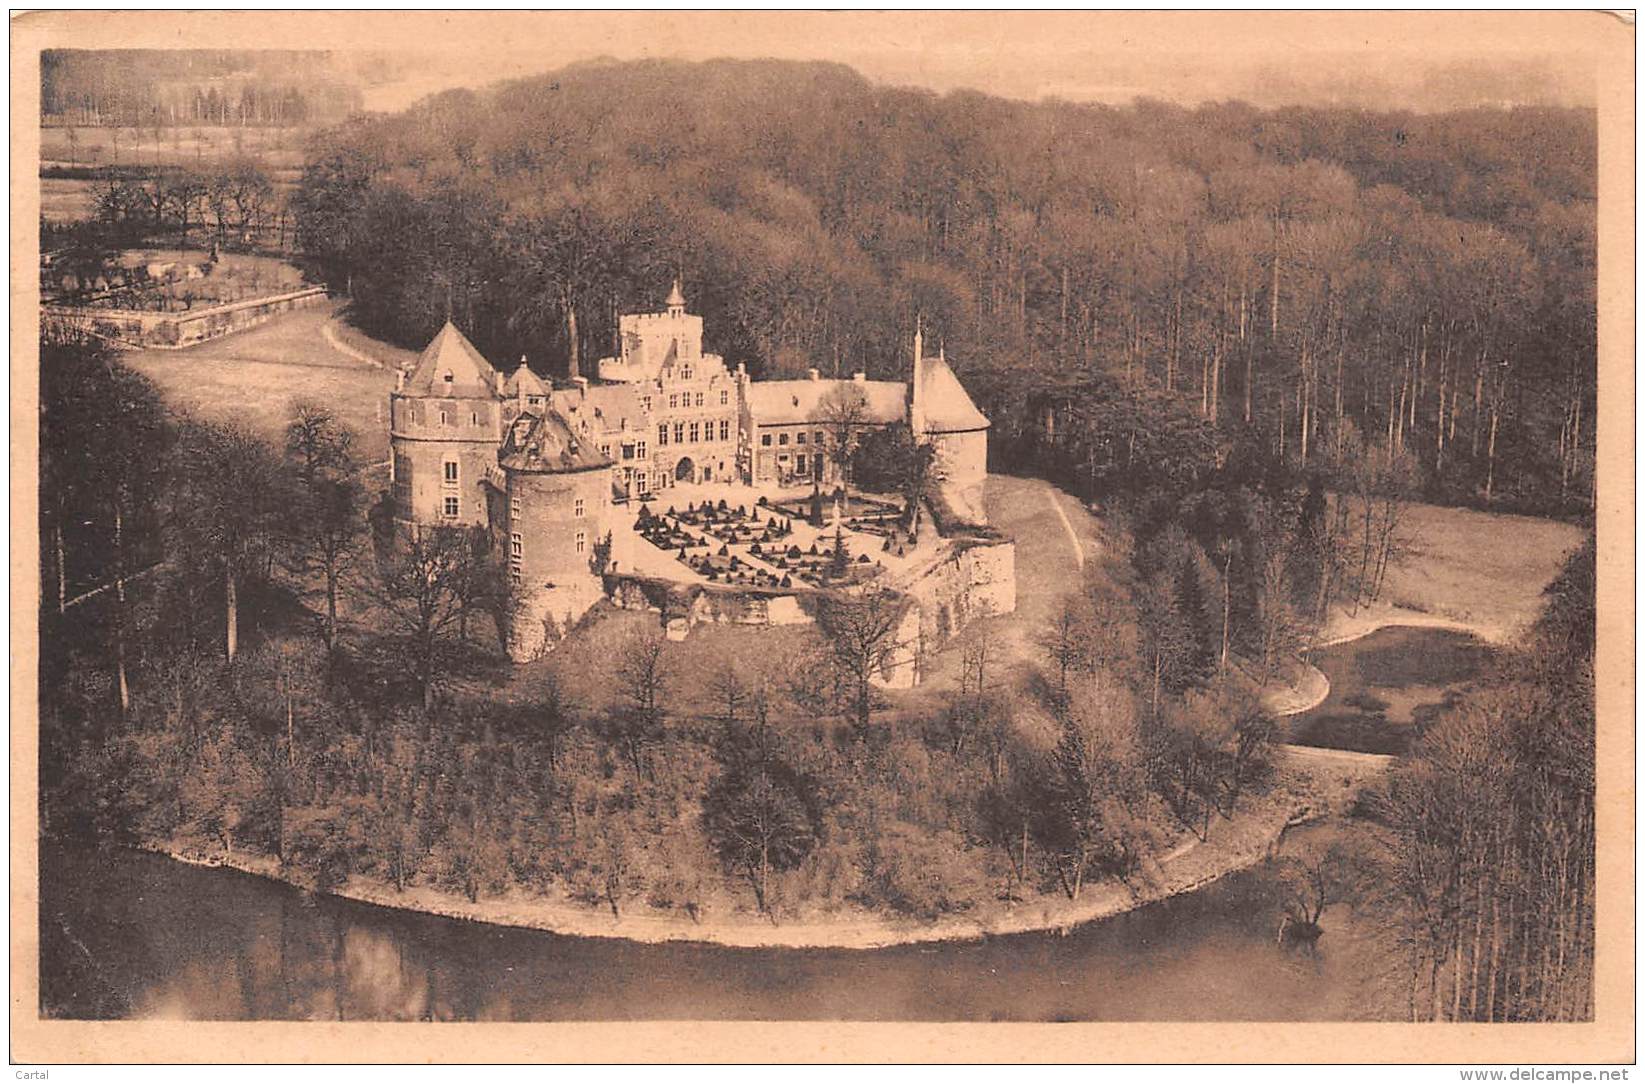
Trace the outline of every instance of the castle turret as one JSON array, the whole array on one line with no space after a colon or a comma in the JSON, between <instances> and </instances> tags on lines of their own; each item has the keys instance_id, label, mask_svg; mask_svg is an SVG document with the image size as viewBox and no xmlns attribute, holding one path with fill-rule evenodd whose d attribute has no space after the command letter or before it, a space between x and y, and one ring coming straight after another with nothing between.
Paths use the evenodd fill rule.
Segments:
<instances>
[{"instance_id":1,"label":"castle turret","mask_svg":"<svg viewBox=\"0 0 1645 1084\"><path fill-rule=\"evenodd\" d=\"M449 320L425 349L410 374L397 381L396 389L390 396L390 446L396 522L407 528L438 525L483 526L488 521L484 487L487 471L495 467L502 422L502 377Z\"/></svg>"}]
</instances>

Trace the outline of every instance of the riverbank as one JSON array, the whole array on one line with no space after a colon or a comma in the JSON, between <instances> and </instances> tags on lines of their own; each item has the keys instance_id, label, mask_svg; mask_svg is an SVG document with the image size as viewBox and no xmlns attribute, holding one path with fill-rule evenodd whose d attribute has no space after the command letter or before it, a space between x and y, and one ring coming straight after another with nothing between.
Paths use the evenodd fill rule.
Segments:
<instances>
[{"instance_id":1,"label":"riverbank","mask_svg":"<svg viewBox=\"0 0 1645 1084\"><path fill-rule=\"evenodd\" d=\"M894 919L862 911L775 924L767 918L747 913L707 917L695 922L675 914L630 910L619 918L571 899L513 894L476 901L421 885L403 890L357 875L328 894L371 905L495 925L532 929L574 937L615 939L646 943L693 942L740 948L876 949L900 945L971 940L1010 934L1068 930L1205 886L1264 860L1287 824L1296 820L1299 803L1278 787L1233 820L1214 820L1208 841L1190 838L1144 869L1131 886L1107 882L1087 886L1077 901L1047 896L987 915L946 917L930 923ZM278 859L266 855L206 853L179 846L142 848L190 865L225 868L306 888L282 870Z\"/></svg>"}]
</instances>

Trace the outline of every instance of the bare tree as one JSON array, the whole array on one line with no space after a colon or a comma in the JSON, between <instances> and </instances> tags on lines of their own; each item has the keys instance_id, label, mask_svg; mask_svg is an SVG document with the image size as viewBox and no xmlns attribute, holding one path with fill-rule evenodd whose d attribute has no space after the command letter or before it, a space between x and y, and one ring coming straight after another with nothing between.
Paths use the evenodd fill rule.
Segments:
<instances>
[{"instance_id":1,"label":"bare tree","mask_svg":"<svg viewBox=\"0 0 1645 1084\"><path fill-rule=\"evenodd\" d=\"M852 462L863 434L863 428L868 420L868 400L865 392L855 381L843 381L838 383L824 395L818 409L818 417L824 427L827 457L834 465L847 488L851 485Z\"/></svg>"},{"instance_id":2,"label":"bare tree","mask_svg":"<svg viewBox=\"0 0 1645 1084\"><path fill-rule=\"evenodd\" d=\"M412 671L419 684L425 711L432 707L442 638L464 613L463 583L486 547L484 539L469 528L437 527L422 529L380 563L371 590L376 599L392 614L409 640Z\"/></svg>"},{"instance_id":3,"label":"bare tree","mask_svg":"<svg viewBox=\"0 0 1645 1084\"><path fill-rule=\"evenodd\" d=\"M362 512L363 495L352 450L352 432L339 423L329 408L310 402L296 403L287 429L286 454L298 477L298 501L287 541L287 565L297 574L322 580L326 608L322 626L322 638L328 650L336 649L338 601L345 576L354 568L363 553L364 523Z\"/></svg>"},{"instance_id":4,"label":"bare tree","mask_svg":"<svg viewBox=\"0 0 1645 1084\"><path fill-rule=\"evenodd\" d=\"M872 684L876 676L885 676L907 645L897 635L909 607L903 596L889 589L870 585L863 588L831 594L824 601L819 619L833 659L847 677L851 693L852 720L859 738L867 736L873 699Z\"/></svg>"},{"instance_id":5,"label":"bare tree","mask_svg":"<svg viewBox=\"0 0 1645 1084\"><path fill-rule=\"evenodd\" d=\"M646 751L660 739L666 722L665 702L671 676L665 638L654 632L635 632L621 647L615 659L613 674L614 680L623 697L623 702L611 712L607 721L609 737L620 747L638 779L646 772Z\"/></svg>"}]
</instances>

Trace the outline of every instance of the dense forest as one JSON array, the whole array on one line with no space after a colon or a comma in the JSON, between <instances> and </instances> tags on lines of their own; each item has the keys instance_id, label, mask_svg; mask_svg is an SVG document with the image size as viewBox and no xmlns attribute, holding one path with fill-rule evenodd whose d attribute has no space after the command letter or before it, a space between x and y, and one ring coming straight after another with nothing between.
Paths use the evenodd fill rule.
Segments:
<instances>
[{"instance_id":1,"label":"dense forest","mask_svg":"<svg viewBox=\"0 0 1645 1084\"><path fill-rule=\"evenodd\" d=\"M714 347L757 372L900 372L916 317L946 349L995 425L995 453L1006 466L1028 461L1097 496L1115 435L1104 412L1128 412L1132 433L1169 429L1208 449L1194 472L1247 452L1306 473L1352 441L1412 460L1417 488L1434 500L1578 515L1592 504L1595 371L1595 120L1591 111L1532 107L1427 114L1219 103L1191 109L1150 101L1122 108L874 86L842 66L772 62L589 64L479 92L449 91L399 115L356 118L316 139L298 201L301 236L368 330L419 347L449 313L494 357L527 356L547 374L610 349L618 313L652 307L677 271Z\"/></svg>"},{"instance_id":2,"label":"dense forest","mask_svg":"<svg viewBox=\"0 0 1645 1084\"><path fill-rule=\"evenodd\" d=\"M42 118L49 124L141 127L166 126L285 126L333 122L360 108L360 88L330 53L322 51L268 50L123 50L47 50L41 54Z\"/></svg>"}]
</instances>

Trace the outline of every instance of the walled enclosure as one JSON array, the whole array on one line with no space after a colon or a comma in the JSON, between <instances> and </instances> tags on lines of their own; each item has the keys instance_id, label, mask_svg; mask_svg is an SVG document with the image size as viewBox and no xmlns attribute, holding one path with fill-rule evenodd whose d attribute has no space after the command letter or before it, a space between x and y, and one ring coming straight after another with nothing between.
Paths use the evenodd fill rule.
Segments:
<instances>
[{"instance_id":1,"label":"walled enclosure","mask_svg":"<svg viewBox=\"0 0 1645 1084\"><path fill-rule=\"evenodd\" d=\"M96 335L146 348L177 349L254 327L284 312L325 303L328 295L324 287L312 287L265 298L256 298L186 313L164 313L133 310L95 309L72 306L43 306L43 312L51 316L84 322Z\"/></svg>"}]
</instances>

